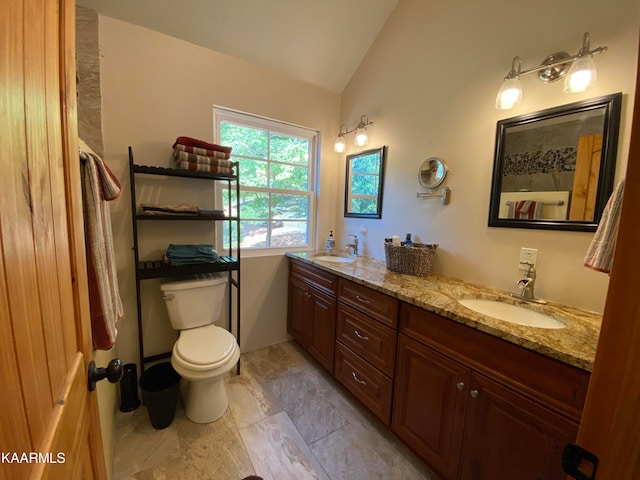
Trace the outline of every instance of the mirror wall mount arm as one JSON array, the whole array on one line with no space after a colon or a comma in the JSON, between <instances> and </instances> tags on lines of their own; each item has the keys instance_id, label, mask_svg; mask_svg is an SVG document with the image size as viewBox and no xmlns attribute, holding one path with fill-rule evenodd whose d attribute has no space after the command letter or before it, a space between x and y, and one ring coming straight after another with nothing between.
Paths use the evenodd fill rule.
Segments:
<instances>
[{"instance_id":1,"label":"mirror wall mount arm","mask_svg":"<svg viewBox=\"0 0 640 480\"><path fill-rule=\"evenodd\" d=\"M424 199L439 198L444 206L450 204L451 188L446 186L441 189L439 194L432 193L432 191L427 193L423 192L418 192L416 198L422 198Z\"/></svg>"}]
</instances>

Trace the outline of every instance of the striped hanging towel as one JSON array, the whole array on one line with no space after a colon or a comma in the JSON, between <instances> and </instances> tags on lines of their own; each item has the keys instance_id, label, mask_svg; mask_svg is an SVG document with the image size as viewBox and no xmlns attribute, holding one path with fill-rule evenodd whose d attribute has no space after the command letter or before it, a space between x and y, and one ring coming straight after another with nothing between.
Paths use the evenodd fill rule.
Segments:
<instances>
[{"instance_id":1,"label":"striped hanging towel","mask_svg":"<svg viewBox=\"0 0 640 480\"><path fill-rule=\"evenodd\" d=\"M603 212L598 228L585 256L584 266L605 273L610 273L614 256L621 210L624 187L624 179L619 182L607 203Z\"/></svg>"}]
</instances>

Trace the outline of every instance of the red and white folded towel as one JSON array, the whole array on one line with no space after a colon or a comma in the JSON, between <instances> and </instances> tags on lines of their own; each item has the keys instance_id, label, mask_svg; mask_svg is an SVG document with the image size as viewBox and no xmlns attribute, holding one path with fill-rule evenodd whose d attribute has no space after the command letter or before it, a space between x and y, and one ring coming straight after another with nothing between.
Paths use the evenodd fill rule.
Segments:
<instances>
[{"instance_id":1,"label":"red and white folded towel","mask_svg":"<svg viewBox=\"0 0 640 480\"><path fill-rule=\"evenodd\" d=\"M230 155L233 147L221 146L216 144L210 143L190 137L181 136L176 139L172 148L176 148L177 145L182 145L188 147L193 147L213 151L217 151L225 153Z\"/></svg>"},{"instance_id":2,"label":"red and white folded towel","mask_svg":"<svg viewBox=\"0 0 640 480\"><path fill-rule=\"evenodd\" d=\"M196 163L211 165L222 167L230 168L234 166L234 162L227 159L223 159L215 157L207 156L200 155L183 151L176 150L174 149L173 157L176 162L182 162L184 161Z\"/></svg>"},{"instance_id":3,"label":"red and white folded towel","mask_svg":"<svg viewBox=\"0 0 640 480\"><path fill-rule=\"evenodd\" d=\"M181 161L177 164L177 168L187 170L214 173L221 175L231 176L234 175L234 171L233 167L225 167L214 165L192 162L185 161Z\"/></svg>"},{"instance_id":4,"label":"red and white folded towel","mask_svg":"<svg viewBox=\"0 0 640 480\"><path fill-rule=\"evenodd\" d=\"M182 153L193 154L200 156L209 157L217 159L229 159L231 154L223 151L216 150L212 150L178 144L174 145L174 152L178 152Z\"/></svg>"}]
</instances>

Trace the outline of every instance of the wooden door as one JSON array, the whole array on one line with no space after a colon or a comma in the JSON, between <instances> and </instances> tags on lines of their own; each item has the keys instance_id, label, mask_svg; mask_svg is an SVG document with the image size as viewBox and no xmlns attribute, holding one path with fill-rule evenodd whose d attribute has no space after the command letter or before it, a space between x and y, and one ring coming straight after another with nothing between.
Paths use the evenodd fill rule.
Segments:
<instances>
[{"instance_id":1,"label":"wooden door","mask_svg":"<svg viewBox=\"0 0 640 480\"><path fill-rule=\"evenodd\" d=\"M638 377L640 370L640 277L640 222L637 217L640 206L640 98L640 56L638 63L630 147L622 209L615 254L596 357L579 431L577 444L599 456L600 464L595 477L599 480L618 479L640 479L640 383Z\"/></svg>"},{"instance_id":2,"label":"wooden door","mask_svg":"<svg viewBox=\"0 0 640 480\"><path fill-rule=\"evenodd\" d=\"M326 369L333 374L336 315L336 300L311 288L309 300L309 319L312 326L310 342L308 349L310 354Z\"/></svg>"},{"instance_id":3,"label":"wooden door","mask_svg":"<svg viewBox=\"0 0 640 480\"><path fill-rule=\"evenodd\" d=\"M306 349L308 348L309 340L311 333L311 324L309 320L310 313L308 309L310 295L309 291L311 287L296 278L289 276L288 298L287 331L300 345Z\"/></svg>"},{"instance_id":4,"label":"wooden door","mask_svg":"<svg viewBox=\"0 0 640 480\"><path fill-rule=\"evenodd\" d=\"M105 479L106 475L98 417L96 395L87 391L87 366L92 354L77 138L75 86L75 5L73 1L0 1L0 59L0 166L0 321L0 451L5 455L0 466L0 478Z\"/></svg>"},{"instance_id":5,"label":"wooden door","mask_svg":"<svg viewBox=\"0 0 640 480\"><path fill-rule=\"evenodd\" d=\"M578 144L573 186L572 185L571 206L569 216L569 220L583 221L593 221L595 214L595 205L597 194L602 154L603 134L595 134L578 138Z\"/></svg>"},{"instance_id":6,"label":"wooden door","mask_svg":"<svg viewBox=\"0 0 640 480\"><path fill-rule=\"evenodd\" d=\"M464 420L470 372L468 368L401 334L399 335L392 423L391 429L402 439L423 459L446 478L452 479L456 478L462 443Z\"/></svg>"},{"instance_id":7,"label":"wooden door","mask_svg":"<svg viewBox=\"0 0 640 480\"><path fill-rule=\"evenodd\" d=\"M474 373L467 393L470 397L465 426L464 449L458 478L466 480L493 480L504 479L533 480L560 480L565 479L561 464L562 452L565 445L576 438L578 425L564 417L515 392L506 388L484 376Z\"/></svg>"}]
</instances>

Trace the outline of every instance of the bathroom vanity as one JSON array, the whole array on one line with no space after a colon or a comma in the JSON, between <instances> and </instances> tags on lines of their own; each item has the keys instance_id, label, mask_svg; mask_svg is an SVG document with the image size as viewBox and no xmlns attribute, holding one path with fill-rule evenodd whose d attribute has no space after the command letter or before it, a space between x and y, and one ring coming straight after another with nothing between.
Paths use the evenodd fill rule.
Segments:
<instances>
[{"instance_id":1,"label":"bathroom vanity","mask_svg":"<svg viewBox=\"0 0 640 480\"><path fill-rule=\"evenodd\" d=\"M599 331L600 315L557 304L533 307L561 320L567 327L560 329L538 329L497 320L464 307L457 300L464 298L481 298L512 302L507 293L436 275L420 278L389 272L382 261L362 257L351 263L325 262L311 253L290 253L288 332L339 382L431 467L448 479L493 479L504 478L535 479L565 479L561 469L561 454L565 445L575 440L587 389Z\"/></svg>"}]
</instances>

